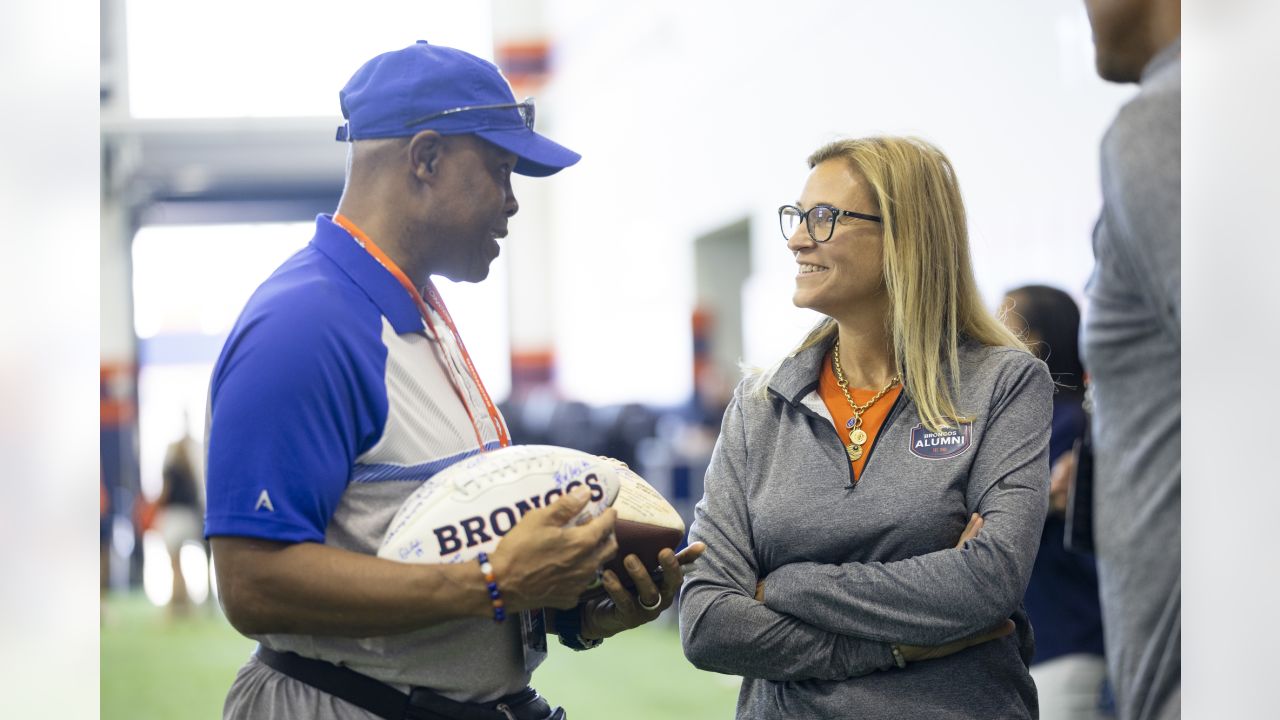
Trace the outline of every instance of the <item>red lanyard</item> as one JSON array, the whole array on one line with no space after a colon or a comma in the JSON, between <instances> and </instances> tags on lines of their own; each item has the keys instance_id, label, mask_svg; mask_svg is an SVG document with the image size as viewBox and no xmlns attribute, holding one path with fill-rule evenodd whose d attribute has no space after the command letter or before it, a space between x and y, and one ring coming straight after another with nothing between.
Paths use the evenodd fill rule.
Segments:
<instances>
[{"instance_id":1,"label":"red lanyard","mask_svg":"<svg viewBox=\"0 0 1280 720\"><path fill-rule=\"evenodd\" d=\"M507 429L475 368L448 310L433 283L428 278L424 290L420 292L398 266L361 230L350 220L339 214L335 214L333 220L345 229L381 264L396 278L414 300L427 326L435 338L440 338L427 305L441 316L457 344L468 373L483 400L501 446L505 447L511 444ZM454 375L444 358L437 356L438 360L444 369L457 396L470 420L481 450L486 450L480 430L462 389L454 379Z\"/></svg>"}]
</instances>

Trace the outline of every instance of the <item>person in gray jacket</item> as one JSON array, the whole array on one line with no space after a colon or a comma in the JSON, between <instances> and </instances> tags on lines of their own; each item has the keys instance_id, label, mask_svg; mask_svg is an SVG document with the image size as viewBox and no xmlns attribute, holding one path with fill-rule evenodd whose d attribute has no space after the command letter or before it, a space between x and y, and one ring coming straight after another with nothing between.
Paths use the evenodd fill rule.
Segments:
<instances>
[{"instance_id":1,"label":"person in gray jacket","mask_svg":"<svg viewBox=\"0 0 1280 720\"><path fill-rule=\"evenodd\" d=\"M954 170L942 151L916 138L878 137L829 143L809 157L810 174L797 204L779 208L782 230L798 265L793 302L826 315L793 352L769 371L754 373L740 383L725 414L689 537L707 544L707 553L682 588L680 622L684 653L699 668L743 676L737 709L739 718L1036 718L1038 697L1027 668L1035 645L1021 602L1036 554L1048 503L1048 451L1053 385L1046 367L983 306L970 265L965 215Z\"/></svg>"},{"instance_id":2,"label":"person in gray jacket","mask_svg":"<svg viewBox=\"0 0 1280 720\"><path fill-rule=\"evenodd\" d=\"M1181 196L1181 74L1180 1L1176 0L1085 1L1094 37L1096 69L1105 81L1139 84L1139 91L1119 112L1102 140L1100 173L1103 206L1093 234L1094 269L1086 289L1087 307L1080 349L1090 370L1094 412L1094 529L1109 672L1121 720L1169 720L1181 717Z\"/></svg>"}]
</instances>

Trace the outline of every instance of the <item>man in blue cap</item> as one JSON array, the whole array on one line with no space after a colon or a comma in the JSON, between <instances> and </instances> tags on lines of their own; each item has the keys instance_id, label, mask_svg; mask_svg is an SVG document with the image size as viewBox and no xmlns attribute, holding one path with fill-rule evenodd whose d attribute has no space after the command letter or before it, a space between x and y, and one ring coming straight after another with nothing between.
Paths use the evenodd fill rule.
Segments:
<instances>
[{"instance_id":1,"label":"man in blue cap","mask_svg":"<svg viewBox=\"0 0 1280 720\"><path fill-rule=\"evenodd\" d=\"M525 515L479 563L428 565L394 563L375 556L388 524L405 499L431 475L467 456L509 444L507 432L430 277L483 281L518 208L510 174L546 176L575 163L580 156L533 131L533 102L517 102L496 66L464 52L421 42L366 62L339 94L345 119L337 139L351 142L346 184L336 214L318 216L314 240L279 268L253 295L230 334L213 373L210 394L207 523L223 605L232 626L261 643L228 692L224 718L564 718L528 686L532 671L545 656L546 625L574 650L596 646L605 637L652 620L671 603L682 579L681 561L695 558L701 548L660 555L665 577L656 583L633 557L627 564L634 593L609 570L602 575L606 596L580 604L578 598L616 548L613 510L582 526L563 528L588 502L584 494L573 494Z\"/></svg>"}]
</instances>

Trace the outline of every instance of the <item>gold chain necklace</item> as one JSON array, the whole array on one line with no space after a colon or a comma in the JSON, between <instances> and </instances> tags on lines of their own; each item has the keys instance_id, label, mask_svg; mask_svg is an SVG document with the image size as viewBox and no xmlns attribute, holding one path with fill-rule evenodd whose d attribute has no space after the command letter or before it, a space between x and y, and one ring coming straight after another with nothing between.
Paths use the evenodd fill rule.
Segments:
<instances>
[{"instance_id":1,"label":"gold chain necklace","mask_svg":"<svg viewBox=\"0 0 1280 720\"><path fill-rule=\"evenodd\" d=\"M899 382L899 376L895 375L886 386L869 401L861 405L855 404L848 390L848 384L843 375L840 363L840 344L838 338L834 347L832 364L837 384L853 411L853 416L846 425L849 430L850 443L845 447L852 463L858 461L863 455L863 446L869 437L861 427L862 423L862 414L865 412Z\"/></svg>"}]
</instances>

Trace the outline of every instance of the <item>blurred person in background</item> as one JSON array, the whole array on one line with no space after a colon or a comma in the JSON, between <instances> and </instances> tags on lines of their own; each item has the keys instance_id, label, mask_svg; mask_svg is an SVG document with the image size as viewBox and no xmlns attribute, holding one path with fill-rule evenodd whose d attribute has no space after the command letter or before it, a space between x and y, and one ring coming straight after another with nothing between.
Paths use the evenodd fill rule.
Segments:
<instances>
[{"instance_id":1,"label":"blurred person in background","mask_svg":"<svg viewBox=\"0 0 1280 720\"><path fill-rule=\"evenodd\" d=\"M1096 264L1086 292L1088 302L1082 337L1083 358L1090 372L1093 405L1095 543L1106 640L1108 669L1122 720L1150 720L1180 717L1181 628L1180 525L1181 506L1180 93L1180 0L1085 0L1094 38L1097 71L1106 81L1140 84L1139 94L1122 108L1105 135L1101 149L1103 207L1092 238Z\"/></svg>"},{"instance_id":2,"label":"blurred person in background","mask_svg":"<svg viewBox=\"0 0 1280 720\"><path fill-rule=\"evenodd\" d=\"M1065 542L1069 491L1075 466L1072 453L1085 435L1089 421L1085 408L1085 373L1077 348L1081 313L1069 294L1052 286L1030 285L1011 290L1003 299L1001 318L1047 366L1055 385L1049 457L1051 467L1050 506L1024 602L1035 631L1036 649L1031 672L1039 692L1041 720L1093 720L1102 712L1105 671L1103 632L1094 557L1067 549Z\"/></svg>"},{"instance_id":3,"label":"blurred person in background","mask_svg":"<svg viewBox=\"0 0 1280 720\"><path fill-rule=\"evenodd\" d=\"M260 643L228 692L223 718L467 718L500 720L566 717L529 686L533 671L545 657L547 625L572 649L587 649L618 632L651 621L670 605L682 579L679 562L669 548L660 554L665 578L657 584L633 555L627 564L636 591L628 591L610 570L602 576L607 595L579 602L584 591L616 549L613 509L582 525L563 528L587 503L587 493L573 493L522 516L490 555L460 564L405 564L375 557L388 525L404 501L433 474L466 457L510 444L506 423L491 402L431 277L478 283L486 278L517 207L511 175L548 176L577 162L580 156L533 131L533 101L518 102L495 65L465 52L421 42L365 62L339 94L344 118L337 139L350 141L346 183L336 214L317 217L314 239L262 284L242 311L215 366L211 383L207 522L224 609L233 627Z\"/></svg>"},{"instance_id":4,"label":"blurred person in background","mask_svg":"<svg viewBox=\"0 0 1280 720\"><path fill-rule=\"evenodd\" d=\"M1048 501L1052 382L1045 366L983 306L970 263L965 212L953 166L940 150L916 138L874 137L828 143L807 158L811 172L796 203L778 208L783 234L797 265L793 303L827 315L780 364L739 383L724 419L689 535L709 548L681 591L680 622L685 655L699 668L744 676L736 712L739 718L1036 718L1037 693L1028 669L1035 642L1021 602L1038 546Z\"/></svg>"},{"instance_id":5,"label":"blurred person in background","mask_svg":"<svg viewBox=\"0 0 1280 720\"><path fill-rule=\"evenodd\" d=\"M105 600L110 583L110 561L112 533L112 517L110 495L107 489L103 472L100 464L100 531L99 535L100 545L100 621L105 622L106 605Z\"/></svg>"},{"instance_id":6,"label":"blurred person in background","mask_svg":"<svg viewBox=\"0 0 1280 720\"><path fill-rule=\"evenodd\" d=\"M163 539L172 569L172 593L168 608L169 615L173 618L189 615L192 605L181 563L182 548L189 543L204 552L203 533L204 495L201 468L201 451L191 434L184 415L184 434L168 446L162 467L162 489L155 502L156 511L155 524Z\"/></svg>"}]
</instances>

